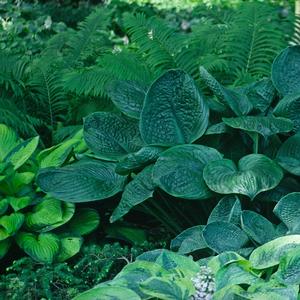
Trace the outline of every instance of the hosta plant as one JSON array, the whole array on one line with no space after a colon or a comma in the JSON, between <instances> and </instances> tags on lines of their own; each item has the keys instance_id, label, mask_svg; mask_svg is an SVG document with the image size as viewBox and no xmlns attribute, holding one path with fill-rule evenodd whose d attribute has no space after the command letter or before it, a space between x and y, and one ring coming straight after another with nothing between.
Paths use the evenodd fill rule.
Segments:
<instances>
[{"instance_id":1,"label":"hosta plant","mask_svg":"<svg viewBox=\"0 0 300 300\"><path fill-rule=\"evenodd\" d=\"M44 165L62 165L64 158L63 152L70 153L70 142L73 146L78 142L76 139L72 141L68 141L52 150L43 150L37 156L39 139L40 138L36 137L23 141L17 136L13 130L0 123L0 258L4 257L14 242L25 252L30 256L38 261L49 263L56 261L63 261L78 253L83 241L82 235L88 233L97 227L99 220L98 214L95 210L87 209L77 210L74 204L61 201L52 197L46 196L38 190L34 182L37 170Z\"/></svg>"}]
</instances>

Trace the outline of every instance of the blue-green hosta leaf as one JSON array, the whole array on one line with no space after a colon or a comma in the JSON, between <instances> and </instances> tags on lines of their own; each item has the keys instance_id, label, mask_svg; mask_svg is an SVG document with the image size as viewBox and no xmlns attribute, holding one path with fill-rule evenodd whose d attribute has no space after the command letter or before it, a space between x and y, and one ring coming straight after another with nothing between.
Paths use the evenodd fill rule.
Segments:
<instances>
[{"instance_id":1,"label":"blue-green hosta leaf","mask_svg":"<svg viewBox=\"0 0 300 300\"><path fill-rule=\"evenodd\" d=\"M58 199L71 202L85 202L89 201L100 200L111 197L123 189L126 178L115 173L115 164L113 163L94 160L83 160L62 168L48 168L40 170L40 171L37 177L37 183L43 191Z\"/></svg>"},{"instance_id":2,"label":"blue-green hosta leaf","mask_svg":"<svg viewBox=\"0 0 300 300\"><path fill-rule=\"evenodd\" d=\"M251 133L258 133L266 138L272 135L279 133L285 133L291 131L293 128L293 122L286 118L277 117L269 116L265 117L259 116L242 116L244 117L228 118L222 118L223 122L228 126L233 128L238 129L244 130Z\"/></svg>"},{"instance_id":3,"label":"blue-green hosta leaf","mask_svg":"<svg viewBox=\"0 0 300 300\"><path fill-rule=\"evenodd\" d=\"M140 114L143 106L145 95L146 95L147 87L135 81L125 80L114 80L109 86L107 91L109 96L118 109L126 115L133 118L138 119L140 118Z\"/></svg>"},{"instance_id":4,"label":"blue-green hosta leaf","mask_svg":"<svg viewBox=\"0 0 300 300\"><path fill-rule=\"evenodd\" d=\"M259 193L272 189L277 186L283 177L283 173L280 167L273 161L267 157L261 154L251 154L243 157L239 162L237 167L234 162L228 159L224 159L222 160L209 162L205 167L203 173L204 179L209 188L214 191L221 194L231 194L233 193L246 195L252 199Z\"/></svg>"},{"instance_id":5,"label":"blue-green hosta leaf","mask_svg":"<svg viewBox=\"0 0 300 300\"><path fill-rule=\"evenodd\" d=\"M60 242L59 238L55 235L50 233L43 233L36 235L31 233L23 232L19 232L16 236L16 241L20 248L25 252L31 257L36 260L40 262L48 263L52 263L54 261L55 257L59 252L60 246Z\"/></svg>"},{"instance_id":6,"label":"blue-green hosta leaf","mask_svg":"<svg viewBox=\"0 0 300 300\"><path fill-rule=\"evenodd\" d=\"M0 219L0 241L3 240L4 240L9 237L15 235L23 224L24 220L24 215L20 213L11 213L13 214L2 216Z\"/></svg>"},{"instance_id":7,"label":"blue-green hosta leaf","mask_svg":"<svg viewBox=\"0 0 300 300\"><path fill-rule=\"evenodd\" d=\"M0 124L0 162L2 162L9 152L19 144L19 139L14 131L9 127L4 124Z\"/></svg>"},{"instance_id":8,"label":"blue-green hosta leaf","mask_svg":"<svg viewBox=\"0 0 300 300\"><path fill-rule=\"evenodd\" d=\"M277 234L275 225L261 215L255 212L247 210L242 211L241 224L242 228L250 238L251 239L260 244L263 244L272 240L276 238Z\"/></svg>"},{"instance_id":9,"label":"blue-green hosta leaf","mask_svg":"<svg viewBox=\"0 0 300 300\"><path fill-rule=\"evenodd\" d=\"M212 125L206 130L205 135L210 135L221 134L226 133L230 131L230 128L223 122L222 122Z\"/></svg>"},{"instance_id":10,"label":"blue-green hosta leaf","mask_svg":"<svg viewBox=\"0 0 300 300\"><path fill-rule=\"evenodd\" d=\"M204 67L200 67L200 75L203 80L207 86L222 103L227 105L237 116L244 115L248 114L252 109L253 107L246 95L226 88L219 83Z\"/></svg>"},{"instance_id":11,"label":"blue-green hosta leaf","mask_svg":"<svg viewBox=\"0 0 300 300\"><path fill-rule=\"evenodd\" d=\"M300 46L291 46L283 50L275 59L272 66L272 80L274 85L279 92L284 96L288 94L292 94L300 91L300 82L299 84L300 71L299 67L300 63Z\"/></svg>"},{"instance_id":12,"label":"blue-green hosta leaf","mask_svg":"<svg viewBox=\"0 0 300 300\"><path fill-rule=\"evenodd\" d=\"M166 149L165 148L152 146L145 146L135 153L128 154L124 159L117 163L115 171L119 174L124 175L126 175L132 172L137 171L150 164L156 161L158 158L161 152L162 152Z\"/></svg>"},{"instance_id":13,"label":"blue-green hosta leaf","mask_svg":"<svg viewBox=\"0 0 300 300\"><path fill-rule=\"evenodd\" d=\"M225 288L219 290L214 293L213 298L215 300L244 300L248 298L240 297L239 294L245 291L238 285L231 285L224 287Z\"/></svg>"},{"instance_id":14,"label":"blue-green hosta leaf","mask_svg":"<svg viewBox=\"0 0 300 300\"><path fill-rule=\"evenodd\" d=\"M265 244L255 249L251 254L249 260L254 268L259 269L263 269L271 267L279 264L281 258L287 253L293 249L300 249L300 235L289 235L282 237L280 237Z\"/></svg>"},{"instance_id":15,"label":"blue-green hosta leaf","mask_svg":"<svg viewBox=\"0 0 300 300\"><path fill-rule=\"evenodd\" d=\"M77 254L80 250L81 246L83 242L83 238L82 237L74 236L65 236L67 237L62 237L60 240L60 249L58 254L55 259L55 261L60 262L62 262L72 257Z\"/></svg>"},{"instance_id":16,"label":"blue-green hosta leaf","mask_svg":"<svg viewBox=\"0 0 300 300\"><path fill-rule=\"evenodd\" d=\"M150 145L173 146L179 144L191 143L201 137L207 128L209 111L193 79L186 72L179 70L170 70L157 79L151 86L146 95L144 105L141 114L140 125L140 129L143 140Z\"/></svg>"},{"instance_id":17,"label":"blue-green hosta leaf","mask_svg":"<svg viewBox=\"0 0 300 300\"><path fill-rule=\"evenodd\" d=\"M114 222L119 219L126 214L135 206L145 201L153 195L154 189L153 179L152 175L153 169L153 165L148 166L134 177L132 181L127 184L122 195L120 202L117 207L114 211L110 218L110 222Z\"/></svg>"},{"instance_id":18,"label":"blue-green hosta leaf","mask_svg":"<svg viewBox=\"0 0 300 300\"><path fill-rule=\"evenodd\" d=\"M300 176L300 132L293 136L289 137L282 145L278 150L276 159L281 166L286 170L291 173L295 175Z\"/></svg>"},{"instance_id":19,"label":"blue-green hosta leaf","mask_svg":"<svg viewBox=\"0 0 300 300\"><path fill-rule=\"evenodd\" d=\"M73 299L74 300L95 300L99 299L104 300L123 300L127 299L134 300L142 300L135 292L129 289L124 287L112 286L101 286L97 287L97 286L93 288L80 294Z\"/></svg>"},{"instance_id":20,"label":"blue-green hosta leaf","mask_svg":"<svg viewBox=\"0 0 300 300\"><path fill-rule=\"evenodd\" d=\"M240 249L248 242L248 238L246 234L238 227L232 223L224 222L218 221L220 222L213 222L207 225L206 226L203 231L203 236L208 247L215 251L219 253L226 251L236 251Z\"/></svg>"},{"instance_id":21,"label":"blue-green hosta leaf","mask_svg":"<svg viewBox=\"0 0 300 300\"><path fill-rule=\"evenodd\" d=\"M276 279L280 281L282 283L286 285L299 285L300 283L300 246L299 248L288 252L280 260L278 271L274 274Z\"/></svg>"},{"instance_id":22,"label":"blue-green hosta leaf","mask_svg":"<svg viewBox=\"0 0 300 300\"><path fill-rule=\"evenodd\" d=\"M25 224L28 229L33 230L39 232L46 232L58 227L66 223L71 219L74 214L75 210L75 204L71 203L64 202L53 198L48 198L39 203L33 207L32 211L26 214L25 220Z\"/></svg>"},{"instance_id":23,"label":"blue-green hosta leaf","mask_svg":"<svg viewBox=\"0 0 300 300\"><path fill-rule=\"evenodd\" d=\"M7 239L0 241L0 259L1 259L6 255L10 248L11 244L11 239Z\"/></svg>"},{"instance_id":24,"label":"blue-green hosta leaf","mask_svg":"<svg viewBox=\"0 0 300 300\"><path fill-rule=\"evenodd\" d=\"M68 231L78 235L85 235L90 233L96 229L99 225L100 221L100 217L98 213L95 209L87 208L81 208L76 210L74 215L67 225Z\"/></svg>"},{"instance_id":25,"label":"blue-green hosta leaf","mask_svg":"<svg viewBox=\"0 0 300 300\"><path fill-rule=\"evenodd\" d=\"M291 193L285 196L278 202L273 211L276 216L285 224L288 229L288 233L291 234L291 233L296 234L300 234L300 193L298 192L294 192L296 193Z\"/></svg>"},{"instance_id":26,"label":"blue-green hosta leaf","mask_svg":"<svg viewBox=\"0 0 300 300\"><path fill-rule=\"evenodd\" d=\"M288 95L281 99L276 106L273 112L275 116L284 117L288 118L293 121L294 126L295 130L300 130L300 116L299 118L300 110L300 93L298 93L294 94Z\"/></svg>"},{"instance_id":27,"label":"blue-green hosta leaf","mask_svg":"<svg viewBox=\"0 0 300 300\"><path fill-rule=\"evenodd\" d=\"M205 226L203 225L197 225L199 226L194 226L185 230L175 237L171 242L170 248L174 251L178 251L178 253L183 254L187 254L197 250L208 248L203 237L202 232Z\"/></svg>"},{"instance_id":28,"label":"blue-green hosta leaf","mask_svg":"<svg viewBox=\"0 0 300 300\"><path fill-rule=\"evenodd\" d=\"M200 145L179 145L171 148L162 153L154 166L153 173L154 183L163 190L169 194L176 197L188 199L203 199L208 198L211 194L203 179L203 170L206 164L212 161L221 159L223 157L216 149Z\"/></svg>"},{"instance_id":29,"label":"blue-green hosta leaf","mask_svg":"<svg viewBox=\"0 0 300 300\"><path fill-rule=\"evenodd\" d=\"M141 148L143 143L140 137L138 121L115 113L107 112L97 112L91 114L84 119L84 139L88 146L96 156L102 159L116 161L122 159L129 153L136 152Z\"/></svg>"},{"instance_id":30,"label":"blue-green hosta leaf","mask_svg":"<svg viewBox=\"0 0 300 300\"><path fill-rule=\"evenodd\" d=\"M215 206L210 215L207 222L208 224L217 221L224 221L232 223L238 225L240 224L240 218L242 211L240 202L237 196L230 195L222 198L216 206Z\"/></svg>"},{"instance_id":31,"label":"blue-green hosta leaf","mask_svg":"<svg viewBox=\"0 0 300 300\"><path fill-rule=\"evenodd\" d=\"M25 141L19 144L9 152L5 159L6 162L10 162L14 167L15 171L16 170L24 164L32 155L36 149L38 145L39 141L39 136L32 138Z\"/></svg>"},{"instance_id":32,"label":"blue-green hosta leaf","mask_svg":"<svg viewBox=\"0 0 300 300\"><path fill-rule=\"evenodd\" d=\"M6 198L9 204L13 209L16 212L30 205L33 199L29 196L24 196L22 197L8 197Z\"/></svg>"}]
</instances>

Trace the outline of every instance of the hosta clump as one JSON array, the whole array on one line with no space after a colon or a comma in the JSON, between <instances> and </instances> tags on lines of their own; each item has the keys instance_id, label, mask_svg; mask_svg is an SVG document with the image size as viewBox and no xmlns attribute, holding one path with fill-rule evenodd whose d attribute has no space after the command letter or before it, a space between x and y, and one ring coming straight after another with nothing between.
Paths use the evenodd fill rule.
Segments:
<instances>
[{"instance_id":1,"label":"hosta clump","mask_svg":"<svg viewBox=\"0 0 300 300\"><path fill-rule=\"evenodd\" d=\"M215 284L214 275L212 271L209 267L204 266L200 266L200 270L196 275L196 276L192 278L192 281L196 290L196 292L191 298L191 300L211 300L213 295L215 291Z\"/></svg>"}]
</instances>

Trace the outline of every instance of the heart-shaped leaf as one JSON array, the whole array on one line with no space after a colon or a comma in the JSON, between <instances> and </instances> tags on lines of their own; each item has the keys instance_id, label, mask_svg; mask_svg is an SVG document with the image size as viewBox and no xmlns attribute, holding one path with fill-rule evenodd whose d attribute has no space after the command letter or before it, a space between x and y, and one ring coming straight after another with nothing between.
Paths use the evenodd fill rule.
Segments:
<instances>
[{"instance_id":1,"label":"heart-shaped leaf","mask_svg":"<svg viewBox=\"0 0 300 300\"><path fill-rule=\"evenodd\" d=\"M16 134L12 129L7 126L3 124L0 124L0 162L2 162L9 152L19 144L19 140Z\"/></svg>"},{"instance_id":2,"label":"heart-shaped leaf","mask_svg":"<svg viewBox=\"0 0 300 300\"><path fill-rule=\"evenodd\" d=\"M209 111L193 79L188 74L181 70L170 70L157 79L151 86L146 95L144 105L141 114L140 125L140 129L143 140L150 145L173 146L173 145L189 143L195 141L203 135L208 125L208 117Z\"/></svg>"},{"instance_id":3,"label":"heart-shaped leaf","mask_svg":"<svg viewBox=\"0 0 300 300\"><path fill-rule=\"evenodd\" d=\"M122 195L119 205L117 207L114 211L110 219L111 222L114 222L129 212L131 208L143 202L152 196L154 191L154 187L152 175L153 165L148 166L133 178L133 180L127 184Z\"/></svg>"},{"instance_id":4,"label":"heart-shaped leaf","mask_svg":"<svg viewBox=\"0 0 300 300\"><path fill-rule=\"evenodd\" d=\"M286 225L289 231L289 233L300 234L300 193L298 192L294 192L296 193L291 193L285 196L278 202L273 211L276 216Z\"/></svg>"},{"instance_id":5,"label":"heart-shaped leaf","mask_svg":"<svg viewBox=\"0 0 300 300\"><path fill-rule=\"evenodd\" d=\"M300 131L299 133L292 136L286 140L278 150L276 159L281 166L286 170L291 173L295 175L300 176Z\"/></svg>"},{"instance_id":6,"label":"heart-shaped leaf","mask_svg":"<svg viewBox=\"0 0 300 300\"><path fill-rule=\"evenodd\" d=\"M48 263L52 263L54 261L55 257L59 252L60 246L60 242L59 238L55 235L50 233L42 233L38 235L35 235L31 233L23 232L19 232L16 236L16 241L20 248L30 256L34 259L40 262Z\"/></svg>"},{"instance_id":7,"label":"heart-shaped leaf","mask_svg":"<svg viewBox=\"0 0 300 300\"><path fill-rule=\"evenodd\" d=\"M288 94L292 94L300 91L300 84L298 79L300 76L299 63L300 65L300 46L292 46L283 50L275 59L272 66L272 80L274 85L279 92L284 96Z\"/></svg>"},{"instance_id":8,"label":"heart-shaped leaf","mask_svg":"<svg viewBox=\"0 0 300 300\"><path fill-rule=\"evenodd\" d=\"M83 160L62 168L48 168L40 170L40 171L37 177L37 183L43 191L58 199L71 202L84 202L104 199L114 195L123 189L126 178L115 173L115 164L113 163L94 160Z\"/></svg>"},{"instance_id":9,"label":"heart-shaped leaf","mask_svg":"<svg viewBox=\"0 0 300 300\"><path fill-rule=\"evenodd\" d=\"M240 249L248 242L248 238L246 234L238 227L232 223L224 222L218 221L220 222L213 222L207 225L206 226L203 231L203 236L208 247L215 251L219 253L226 251L236 251Z\"/></svg>"},{"instance_id":10,"label":"heart-shaped leaf","mask_svg":"<svg viewBox=\"0 0 300 300\"><path fill-rule=\"evenodd\" d=\"M12 236L19 230L22 225L24 221L24 215L20 213L13 213L11 214L6 216L2 216L0 219L0 241Z\"/></svg>"},{"instance_id":11,"label":"heart-shaped leaf","mask_svg":"<svg viewBox=\"0 0 300 300\"><path fill-rule=\"evenodd\" d=\"M261 215L249 210L244 210L242 213L241 224L242 228L251 239L260 244L263 244L272 240L276 238L277 236L276 227L268 220Z\"/></svg>"},{"instance_id":12,"label":"heart-shaped leaf","mask_svg":"<svg viewBox=\"0 0 300 300\"><path fill-rule=\"evenodd\" d=\"M123 80L115 80L109 84L107 92L109 96L118 109L128 116L134 118L139 119L147 89L145 86L135 81Z\"/></svg>"},{"instance_id":13,"label":"heart-shaped leaf","mask_svg":"<svg viewBox=\"0 0 300 300\"><path fill-rule=\"evenodd\" d=\"M138 121L115 113L107 112L97 112L90 115L84 119L84 138L88 146L99 158L107 160L112 160L116 161L124 157L129 153L136 152L142 147L143 143L140 137Z\"/></svg>"},{"instance_id":14,"label":"heart-shaped leaf","mask_svg":"<svg viewBox=\"0 0 300 300\"><path fill-rule=\"evenodd\" d=\"M83 240L81 237L76 237L68 236L60 239L60 249L58 254L56 258L55 257L55 261L60 262L62 262L72 257L77 254L80 250Z\"/></svg>"},{"instance_id":15,"label":"heart-shaped leaf","mask_svg":"<svg viewBox=\"0 0 300 300\"><path fill-rule=\"evenodd\" d=\"M163 190L169 194L176 197L188 199L203 199L208 198L211 194L203 179L203 169L208 162L221 159L223 157L216 149L200 145L179 145L171 148L162 153L154 166L153 173L154 183Z\"/></svg>"},{"instance_id":16,"label":"heart-shaped leaf","mask_svg":"<svg viewBox=\"0 0 300 300\"><path fill-rule=\"evenodd\" d=\"M281 258L287 253L295 248L300 249L300 235L287 235L289 236L280 237L265 244L255 249L251 254L249 259L253 267L257 269L265 269L279 264Z\"/></svg>"},{"instance_id":17,"label":"heart-shaped leaf","mask_svg":"<svg viewBox=\"0 0 300 300\"><path fill-rule=\"evenodd\" d=\"M214 208L211 213L209 217L207 222L208 224L213 222L220 221L224 221L232 223L238 225L240 224L240 218L242 211L240 202L237 196L224 196Z\"/></svg>"},{"instance_id":18,"label":"heart-shaped leaf","mask_svg":"<svg viewBox=\"0 0 300 300\"><path fill-rule=\"evenodd\" d=\"M233 161L226 159L209 162L204 169L203 175L206 183L211 190L221 194L231 194L233 193L246 195L252 199L259 193L272 189L277 186L283 177L283 173L280 167L273 161L267 157L261 154L251 154L243 157L239 162L237 168Z\"/></svg>"},{"instance_id":19,"label":"heart-shaped leaf","mask_svg":"<svg viewBox=\"0 0 300 300\"><path fill-rule=\"evenodd\" d=\"M293 122L290 120L285 118L269 116L265 117L257 116L242 116L244 117L230 118L222 118L223 122L228 126L234 128L244 130L250 132L258 133L266 138L272 135L279 133L285 133L291 131L293 128Z\"/></svg>"}]
</instances>

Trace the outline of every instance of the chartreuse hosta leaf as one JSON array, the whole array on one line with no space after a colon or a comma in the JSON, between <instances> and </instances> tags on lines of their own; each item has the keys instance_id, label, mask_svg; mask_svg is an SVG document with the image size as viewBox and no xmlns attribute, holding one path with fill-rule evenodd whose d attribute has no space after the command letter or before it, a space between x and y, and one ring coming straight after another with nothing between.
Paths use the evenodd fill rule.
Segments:
<instances>
[{"instance_id":1,"label":"chartreuse hosta leaf","mask_svg":"<svg viewBox=\"0 0 300 300\"><path fill-rule=\"evenodd\" d=\"M279 92L284 96L290 94L297 93L295 92L300 92L300 82L299 84L300 70L299 66L300 64L300 46L293 46L285 49L276 57L273 63L272 68L272 80L274 85Z\"/></svg>"},{"instance_id":2,"label":"chartreuse hosta leaf","mask_svg":"<svg viewBox=\"0 0 300 300\"><path fill-rule=\"evenodd\" d=\"M286 118L269 116L265 117L259 116L241 116L243 117L229 118L222 118L223 122L228 126L233 128L238 129L244 130L248 132L258 133L266 138L272 135L279 133L285 133L291 131L293 128L293 122Z\"/></svg>"},{"instance_id":3,"label":"chartreuse hosta leaf","mask_svg":"<svg viewBox=\"0 0 300 300\"><path fill-rule=\"evenodd\" d=\"M141 113L140 124L140 129L142 137L146 144L150 145L173 146L173 145L190 143L201 137L204 133L208 124L208 108L193 79L186 72L179 70L170 70L157 79L151 86L146 95L144 105Z\"/></svg>"},{"instance_id":4,"label":"chartreuse hosta leaf","mask_svg":"<svg viewBox=\"0 0 300 300\"><path fill-rule=\"evenodd\" d=\"M7 253L11 245L11 239L6 239L1 241L0 242L0 259L4 257Z\"/></svg>"},{"instance_id":5,"label":"chartreuse hosta leaf","mask_svg":"<svg viewBox=\"0 0 300 300\"><path fill-rule=\"evenodd\" d=\"M9 237L15 235L23 224L24 220L24 215L20 213L13 213L11 214L0 217L0 241L3 240L4 240Z\"/></svg>"},{"instance_id":6,"label":"chartreuse hosta leaf","mask_svg":"<svg viewBox=\"0 0 300 300\"><path fill-rule=\"evenodd\" d=\"M203 230L205 226L203 225L197 225L199 226L194 226L187 229L182 232L171 241L171 243L170 248L175 251L178 251L178 253L183 254L187 254L197 250L208 248L202 234Z\"/></svg>"},{"instance_id":7,"label":"chartreuse hosta leaf","mask_svg":"<svg viewBox=\"0 0 300 300\"><path fill-rule=\"evenodd\" d=\"M221 194L231 194L233 193L246 195L252 199L259 193L272 189L277 186L283 177L283 172L276 162L261 154L251 154L243 157L239 162L237 167L234 162L228 159L224 159L210 162L205 166L203 174L205 182L211 190Z\"/></svg>"},{"instance_id":8,"label":"chartreuse hosta leaf","mask_svg":"<svg viewBox=\"0 0 300 300\"><path fill-rule=\"evenodd\" d=\"M108 94L111 99L118 109L128 116L134 118L139 119L147 89L147 87L135 81L123 80L116 80L109 84L108 90Z\"/></svg>"},{"instance_id":9,"label":"chartreuse hosta leaf","mask_svg":"<svg viewBox=\"0 0 300 300\"><path fill-rule=\"evenodd\" d=\"M215 206L210 215L207 222L208 224L217 221L224 221L229 222L235 224L240 224L240 218L242 211L240 202L237 196L235 196L229 195L231 196L226 196L222 198L216 206Z\"/></svg>"},{"instance_id":10,"label":"chartreuse hosta leaf","mask_svg":"<svg viewBox=\"0 0 300 300\"><path fill-rule=\"evenodd\" d=\"M165 148L154 146L145 146L135 153L129 154L123 159L119 162L117 164L115 169L117 173L122 175L126 175L132 172L137 171L146 166L157 160L161 152L162 152L166 149Z\"/></svg>"},{"instance_id":11,"label":"chartreuse hosta leaf","mask_svg":"<svg viewBox=\"0 0 300 300\"><path fill-rule=\"evenodd\" d=\"M163 190L169 194L176 197L188 199L203 199L208 198L211 194L210 190L207 187L203 179L203 170L206 164L212 161L219 160L223 157L216 149L200 145L178 145L180 146L175 146L167 150L161 154L154 166L153 175L154 183Z\"/></svg>"},{"instance_id":12,"label":"chartreuse hosta leaf","mask_svg":"<svg viewBox=\"0 0 300 300\"><path fill-rule=\"evenodd\" d=\"M84 139L89 147L97 157L107 160L114 160L116 161L124 157L129 153L138 151L143 145L139 132L138 121L116 113L106 112L97 112L90 115L84 119Z\"/></svg>"},{"instance_id":13,"label":"chartreuse hosta leaf","mask_svg":"<svg viewBox=\"0 0 300 300\"><path fill-rule=\"evenodd\" d=\"M291 173L295 175L300 176L300 132L288 138L282 145L279 149L277 153L276 159L279 164L286 170Z\"/></svg>"},{"instance_id":14,"label":"chartreuse hosta leaf","mask_svg":"<svg viewBox=\"0 0 300 300\"><path fill-rule=\"evenodd\" d=\"M203 236L208 247L215 251L219 253L226 251L236 251L242 248L248 241L248 237L240 228L235 225L231 223L219 221L217 222L213 222L207 225L206 226L203 231Z\"/></svg>"},{"instance_id":15,"label":"chartreuse hosta leaf","mask_svg":"<svg viewBox=\"0 0 300 300\"><path fill-rule=\"evenodd\" d=\"M293 249L300 249L300 235L289 235L282 237L280 237L265 244L255 249L251 254L249 259L253 267L257 269L263 269L271 267L279 264L281 258L287 253Z\"/></svg>"},{"instance_id":16,"label":"chartreuse hosta leaf","mask_svg":"<svg viewBox=\"0 0 300 300\"><path fill-rule=\"evenodd\" d=\"M46 232L58 227L64 224L69 221L72 217L75 211L75 204L71 203L64 202L53 198L48 198L39 203L33 207L32 211L28 212L25 219L25 224L28 229L33 230L39 232Z\"/></svg>"},{"instance_id":17,"label":"chartreuse hosta leaf","mask_svg":"<svg viewBox=\"0 0 300 300\"><path fill-rule=\"evenodd\" d=\"M14 130L3 124L0 124L0 162L2 162L9 152L18 145L20 141L16 134Z\"/></svg>"},{"instance_id":18,"label":"chartreuse hosta leaf","mask_svg":"<svg viewBox=\"0 0 300 300\"><path fill-rule=\"evenodd\" d=\"M276 227L268 220L261 215L252 211L246 210L245 209L242 213L241 222L241 226L244 231L251 239L260 244L263 244L270 241L274 239L278 236L276 231Z\"/></svg>"},{"instance_id":19,"label":"chartreuse hosta leaf","mask_svg":"<svg viewBox=\"0 0 300 300\"><path fill-rule=\"evenodd\" d=\"M10 162L14 167L15 171L16 170L24 164L32 155L36 149L38 145L39 141L39 136L32 138L25 141L19 144L9 152L5 159L6 162Z\"/></svg>"},{"instance_id":20,"label":"chartreuse hosta leaf","mask_svg":"<svg viewBox=\"0 0 300 300\"><path fill-rule=\"evenodd\" d=\"M48 168L40 170L40 171L37 177L37 183L43 191L58 199L71 202L84 202L104 199L114 195L123 189L126 178L115 173L115 164L113 163L94 160L83 160L62 168Z\"/></svg>"},{"instance_id":21,"label":"chartreuse hosta leaf","mask_svg":"<svg viewBox=\"0 0 300 300\"><path fill-rule=\"evenodd\" d=\"M62 237L60 240L60 249L58 255L56 256L55 261L60 262L62 262L77 254L80 250L81 246L83 242L83 238L82 237L74 236L65 236L67 237Z\"/></svg>"},{"instance_id":22,"label":"chartreuse hosta leaf","mask_svg":"<svg viewBox=\"0 0 300 300\"><path fill-rule=\"evenodd\" d=\"M222 103L229 107L237 116L249 114L248 113L252 110L253 106L252 104L244 93L240 93L226 88L219 83L204 67L200 67L200 75L203 80L207 86L214 94L218 99Z\"/></svg>"},{"instance_id":23,"label":"chartreuse hosta leaf","mask_svg":"<svg viewBox=\"0 0 300 300\"><path fill-rule=\"evenodd\" d=\"M300 193L298 192L294 192L296 193L291 193L287 195L280 199L280 200L276 205L273 211L276 216L285 224L288 229L288 233L295 233L300 234Z\"/></svg>"},{"instance_id":24,"label":"chartreuse hosta leaf","mask_svg":"<svg viewBox=\"0 0 300 300\"><path fill-rule=\"evenodd\" d=\"M54 261L55 257L59 252L60 248L60 242L59 238L55 234L49 233L43 233L36 235L31 233L23 232L19 232L16 236L16 241L20 248L35 260L46 263L51 263Z\"/></svg>"},{"instance_id":25,"label":"chartreuse hosta leaf","mask_svg":"<svg viewBox=\"0 0 300 300\"><path fill-rule=\"evenodd\" d=\"M129 212L131 208L143 202L152 196L154 191L154 187L152 175L153 169L153 164L145 168L133 178L133 180L127 184L122 195L122 197L119 204L113 213L110 219L111 222L114 222Z\"/></svg>"}]
</instances>

